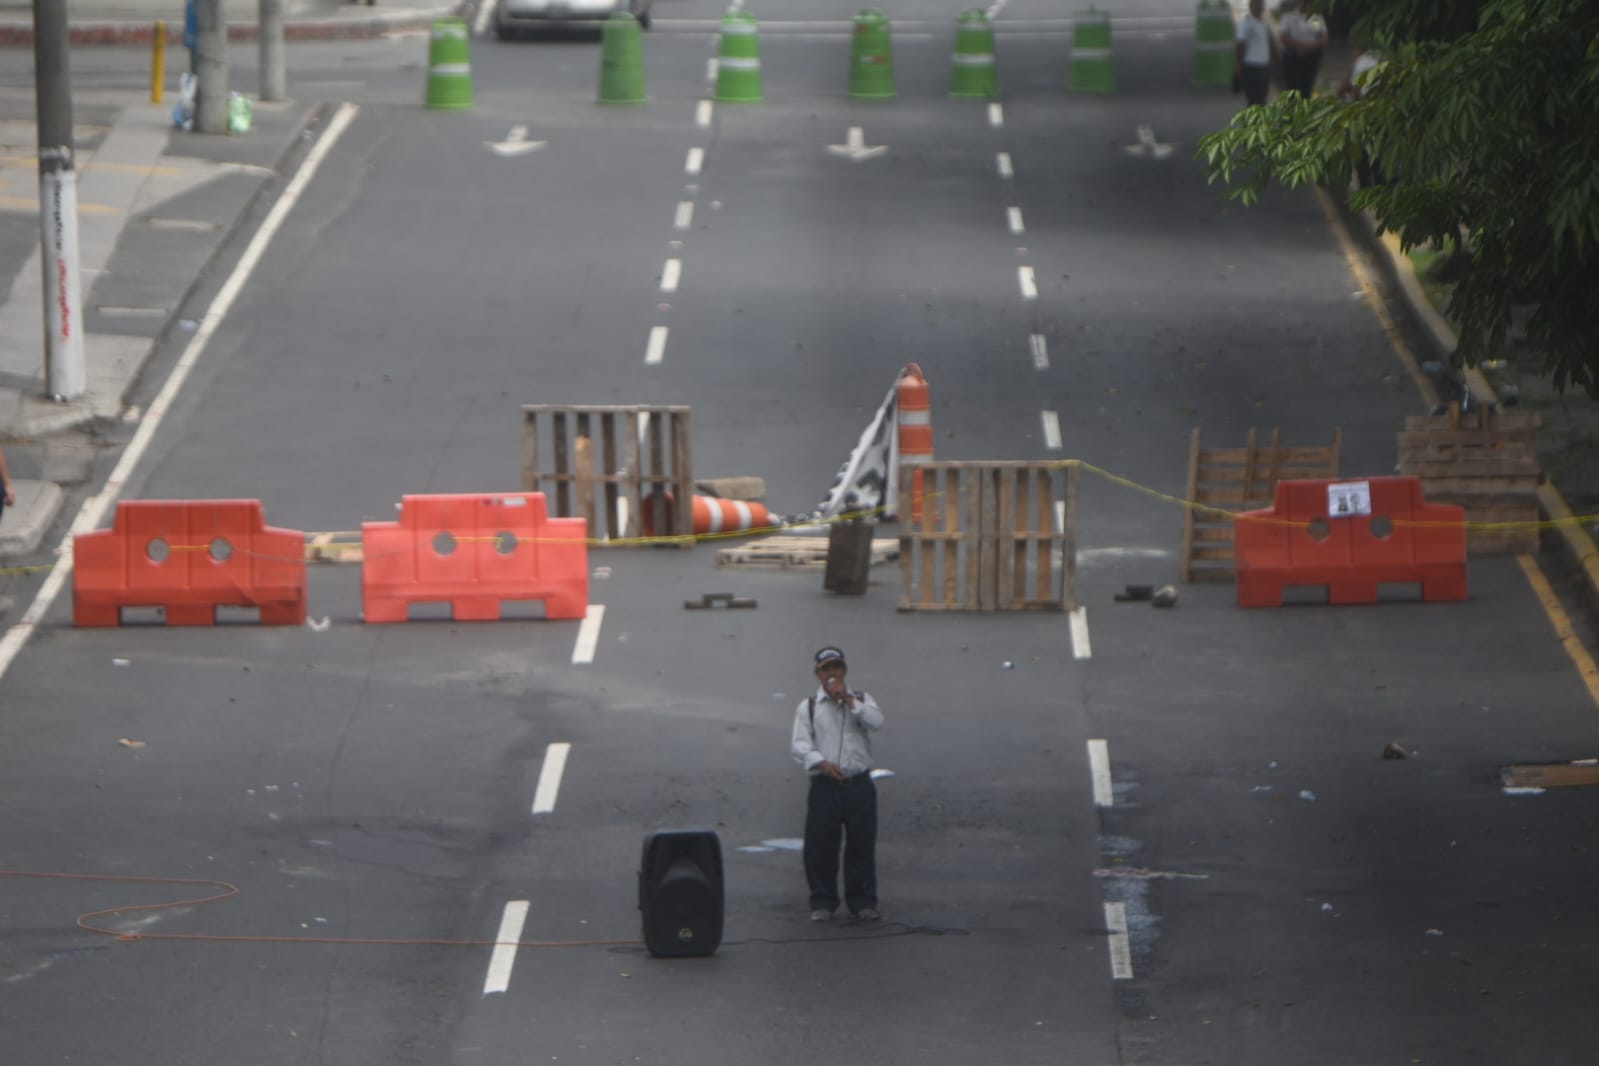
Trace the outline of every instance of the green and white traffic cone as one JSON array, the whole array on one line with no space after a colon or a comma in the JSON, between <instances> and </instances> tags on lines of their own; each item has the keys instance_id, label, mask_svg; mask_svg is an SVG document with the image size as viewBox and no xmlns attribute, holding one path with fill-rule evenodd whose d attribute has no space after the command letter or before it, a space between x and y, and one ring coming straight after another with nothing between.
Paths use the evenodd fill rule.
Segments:
<instances>
[{"instance_id":1,"label":"green and white traffic cone","mask_svg":"<svg viewBox=\"0 0 1599 1066\"><path fill-rule=\"evenodd\" d=\"M426 95L426 108L454 110L471 108L473 103L471 71L469 59L469 30L467 22L460 18L445 18L432 21Z\"/></svg>"},{"instance_id":2,"label":"green and white traffic cone","mask_svg":"<svg viewBox=\"0 0 1599 1066\"><path fill-rule=\"evenodd\" d=\"M1074 20L1072 51L1070 65L1070 90L1076 92L1107 94L1114 91L1114 75L1112 63L1112 38L1109 14L1096 12L1091 6L1089 11Z\"/></svg>"},{"instance_id":3,"label":"green and white traffic cone","mask_svg":"<svg viewBox=\"0 0 1599 1066\"><path fill-rule=\"evenodd\" d=\"M979 9L970 9L959 15L956 32L950 94L954 98L988 99L994 97L997 91L994 49L994 36L992 26L986 14Z\"/></svg>"},{"instance_id":4,"label":"green and white traffic cone","mask_svg":"<svg viewBox=\"0 0 1599 1066\"><path fill-rule=\"evenodd\" d=\"M717 67L716 100L723 103L738 103L761 102L763 98L761 65L757 32L757 21L753 15L740 11L729 11L722 21L720 51Z\"/></svg>"},{"instance_id":5,"label":"green and white traffic cone","mask_svg":"<svg viewBox=\"0 0 1599 1066\"><path fill-rule=\"evenodd\" d=\"M890 27L888 17L880 9L868 8L855 15L849 88L849 96L853 99L894 99L895 89Z\"/></svg>"},{"instance_id":6,"label":"green and white traffic cone","mask_svg":"<svg viewBox=\"0 0 1599 1066\"><path fill-rule=\"evenodd\" d=\"M1196 47L1194 74L1194 84L1201 86L1230 86L1234 65L1235 51L1233 19L1226 0L1201 0L1196 13L1195 33Z\"/></svg>"},{"instance_id":7,"label":"green and white traffic cone","mask_svg":"<svg viewBox=\"0 0 1599 1066\"><path fill-rule=\"evenodd\" d=\"M646 101L641 27L632 12L621 11L611 14L603 25L601 68L598 102L602 104L638 104Z\"/></svg>"}]
</instances>

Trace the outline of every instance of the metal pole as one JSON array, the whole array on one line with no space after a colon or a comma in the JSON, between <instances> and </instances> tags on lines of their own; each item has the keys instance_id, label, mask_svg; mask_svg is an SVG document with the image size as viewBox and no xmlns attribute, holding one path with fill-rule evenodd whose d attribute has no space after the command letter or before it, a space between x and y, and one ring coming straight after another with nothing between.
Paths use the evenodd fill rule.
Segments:
<instances>
[{"instance_id":1,"label":"metal pole","mask_svg":"<svg viewBox=\"0 0 1599 1066\"><path fill-rule=\"evenodd\" d=\"M225 134L228 130L228 72L226 58L226 20L222 0L199 0L198 8L197 57L198 61L195 114L195 129L200 133Z\"/></svg>"},{"instance_id":2,"label":"metal pole","mask_svg":"<svg viewBox=\"0 0 1599 1066\"><path fill-rule=\"evenodd\" d=\"M263 101L280 101L286 98L285 78L283 0L259 0L259 98Z\"/></svg>"},{"instance_id":3,"label":"metal pole","mask_svg":"<svg viewBox=\"0 0 1599 1066\"><path fill-rule=\"evenodd\" d=\"M165 66L166 22L156 21L153 28L152 47L151 103L162 104L164 92Z\"/></svg>"},{"instance_id":4,"label":"metal pole","mask_svg":"<svg viewBox=\"0 0 1599 1066\"><path fill-rule=\"evenodd\" d=\"M40 219L45 337L45 394L59 401L79 399L87 388L82 326L80 276L77 223L77 188L69 64L69 43L66 4L56 0L33 0L34 13L37 151L40 183Z\"/></svg>"}]
</instances>

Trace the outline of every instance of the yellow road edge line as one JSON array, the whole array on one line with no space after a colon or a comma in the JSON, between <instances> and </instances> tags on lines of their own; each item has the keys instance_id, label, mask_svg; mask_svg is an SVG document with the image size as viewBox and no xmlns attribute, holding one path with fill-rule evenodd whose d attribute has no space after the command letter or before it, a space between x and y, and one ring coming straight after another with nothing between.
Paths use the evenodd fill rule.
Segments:
<instances>
[{"instance_id":1,"label":"yellow road edge line","mask_svg":"<svg viewBox=\"0 0 1599 1066\"><path fill-rule=\"evenodd\" d=\"M1550 621L1564 649L1577 668L1595 705L1599 708L1599 666L1589 654L1571 625L1569 618L1533 555L1519 554L1517 561Z\"/></svg>"},{"instance_id":2,"label":"yellow road edge line","mask_svg":"<svg viewBox=\"0 0 1599 1066\"><path fill-rule=\"evenodd\" d=\"M1314 190L1317 201L1366 300L1406 372L1418 389L1429 410L1439 407L1441 399L1433 383L1422 370L1412 351L1401 335L1380 292L1375 285L1332 201L1326 191L1317 186Z\"/></svg>"}]
</instances>

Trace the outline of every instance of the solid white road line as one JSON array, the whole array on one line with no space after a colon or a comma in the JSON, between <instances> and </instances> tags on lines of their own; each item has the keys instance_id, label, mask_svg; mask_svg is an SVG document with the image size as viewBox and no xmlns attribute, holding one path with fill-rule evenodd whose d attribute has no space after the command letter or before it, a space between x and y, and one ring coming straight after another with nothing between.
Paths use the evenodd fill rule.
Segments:
<instances>
[{"instance_id":1,"label":"solid white road line","mask_svg":"<svg viewBox=\"0 0 1599 1066\"><path fill-rule=\"evenodd\" d=\"M648 366L662 363L669 331L667 326L656 326L652 328L648 340L644 361Z\"/></svg>"},{"instance_id":2,"label":"solid white road line","mask_svg":"<svg viewBox=\"0 0 1599 1066\"><path fill-rule=\"evenodd\" d=\"M1002 104L997 103L990 103L988 106L988 120L991 127L998 128L1004 126L1004 116Z\"/></svg>"},{"instance_id":3,"label":"solid white road line","mask_svg":"<svg viewBox=\"0 0 1599 1066\"><path fill-rule=\"evenodd\" d=\"M553 812L571 745L565 742L554 742L548 745L530 813L535 815Z\"/></svg>"},{"instance_id":4,"label":"solid white road line","mask_svg":"<svg viewBox=\"0 0 1599 1066\"><path fill-rule=\"evenodd\" d=\"M700 100L697 106L696 115L696 124L701 127L708 127L711 123L713 111L713 103L709 100Z\"/></svg>"},{"instance_id":5,"label":"solid white road line","mask_svg":"<svg viewBox=\"0 0 1599 1066\"><path fill-rule=\"evenodd\" d=\"M1012 206L1007 208L1007 221L1010 232L1018 235L1024 232L1022 213L1019 207Z\"/></svg>"},{"instance_id":6,"label":"solid white road line","mask_svg":"<svg viewBox=\"0 0 1599 1066\"><path fill-rule=\"evenodd\" d=\"M1093 789L1094 800L1096 807L1112 807L1114 802L1107 741L1100 739L1089 739L1087 743Z\"/></svg>"},{"instance_id":7,"label":"solid white road line","mask_svg":"<svg viewBox=\"0 0 1599 1066\"><path fill-rule=\"evenodd\" d=\"M198 361L271 242L337 140L349 126L359 109L355 104L345 103L340 106L258 229L213 301L100 492L86 500L54 552L57 560L25 613L0 639L0 678L4 675L36 625L44 618L71 572L73 539L76 534L96 530L116 501L133 470L148 449L152 439Z\"/></svg>"},{"instance_id":8,"label":"solid white road line","mask_svg":"<svg viewBox=\"0 0 1599 1066\"><path fill-rule=\"evenodd\" d=\"M1009 179L1014 176L1014 172L1010 155L1006 152L999 152L996 156L996 165L998 174L1003 178Z\"/></svg>"},{"instance_id":9,"label":"solid white road line","mask_svg":"<svg viewBox=\"0 0 1599 1066\"><path fill-rule=\"evenodd\" d=\"M680 201L677 206L674 221L674 228L678 230L687 230L692 224L694 205L693 201Z\"/></svg>"},{"instance_id":10,"label":"solid white road line","mask_svg":"<svg viewBox=\"0 0 1599 1066\"><path fill-rule=\"evenodd\" d=\"M1035 369L1042 371L1049 368L1046 337L1041 334L1031 334L1029 340L1030 349Z\"/></svg>"},{"instance_id":11,"label":"solid white road line","mask_svg":"<svg viewBox=\"0 0 1599 1066\"><path fill-rule=\"evenodd\" d=\"M700 147L694 147L688 150L685 165L685 172L689 175L698 175L702 170L704 158L704 149Z\"/></svg>"},{"instance_id":12,"label":"solid white road line","mask_svg":"<svg viewBox=\"0 0 1599 1066\"><path fill-rule=\"evenodd\" d=\"M660 291L669 293L675 292L680 281L682 268L681 259L671 258L665 262L660 285Z\"/></svg>"},{"instance_id":13,"label":"solid white road line","mask_svg":"<svg viewBox=\"0 0 1599 1066\"><path fill-rule=\"evenodd\" d=\"M1037 293L1034 271L1031 266L1020 266L1018 270L1018 278L1020 290L1024 299L1036 299Z\"/></svg>"},{"instance_id":14,"label":"solid white road line","mask_svg":"<svg viewBox=\"0 0 1599 1066\"><path fill-rule=\"evenodd\" d=\"M478 36L485 35L490 20L493 16L498 0L483 0L479 7L473 33Z\"/></svg>"},{"instance_id":15,"label":"solid white road line","mask_svg":"<svg viewBox=\"0 0 1599 1066\"><path fill-rule=\"evenodd\" d=\"M505 906L505 914L500 915L500 930L494 936L494 953L489 958L489 975L483 981L483 996L491 996L496 992L503 992L510 987L510 970L516 963L516 943L521 940L521 927L528 922L528 900L513 900Z\"/></svg>"},{"instance_id":16,"label":"solid white road line","mask_svg":"<svg viewBox=\"0 0 1599 1066\"><path fill-rule=\"evenodd\" d=\"M506 903L488 970L483 991L484 995L506 992L508 987L519 941L523 930L529 906L529 900L513 900Z\"/></svg>"},{"instance_id":17,"label":"solid white road line","mask_svg":"<svg viewBox=\"0 0 1599 1066\"><path fill-rule=\"evenodd\" d=\"M587 606L584 618L581 623L572 658L573 664L587 664L593 661L605 610L605 605L592 603Z\"/></svg>"},{"instance_id":18,"label":"solid white road line","mask_svg":"<svg viewBox=\"0 0 1599 1066\"><path fill-rule=\"evenodd\" d=\"M1091 648L1086 616L1086 607L1079 606L1071 611L1069 616L1074 658L1084 660L1091 658Z\"/></svg>"},{"instance_id":19,"label":"solid white road line","mask_svg":"<svg viewBox=\"0 0 1599 1066\"><path fill-rule=\"evenodd\" d=\"M1060 450L1062 446L1061 432L1058 413L1052 410L1046 410L1040 413L1046 449L1054 451Z\"/></svg>"},{"instance_id":20,"label":"solid white road line","mask_svg":"<svg viewBox=\"0 0 1599 1066\"><path fill-rule=\"evenodd\" d=\"M1117 980L1127 980L1133 977L1125 903L1107 901L1104 905L1109 941L1109 951L1113 978Z\"/></svg>"}]
</instances>

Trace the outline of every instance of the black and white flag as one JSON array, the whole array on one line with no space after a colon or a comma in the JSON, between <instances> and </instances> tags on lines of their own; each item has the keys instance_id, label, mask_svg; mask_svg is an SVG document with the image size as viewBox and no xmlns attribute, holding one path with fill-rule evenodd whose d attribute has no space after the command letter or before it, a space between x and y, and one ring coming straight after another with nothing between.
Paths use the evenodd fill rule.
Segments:
<instances>
[{"instance_id":1,"label":"black and white flag","mask_svg":"<svg viewBox=\"0 0 1599 1066\"><path fill-rule=\"evenodd\" d=\"M894 517L897 506L897 473L898 463L897 400L898 378L838 473L827 495L809 518L813 521L821 521L847 514L869 512L864 517L875 518Z\"/></svg>"}]
</instances>

